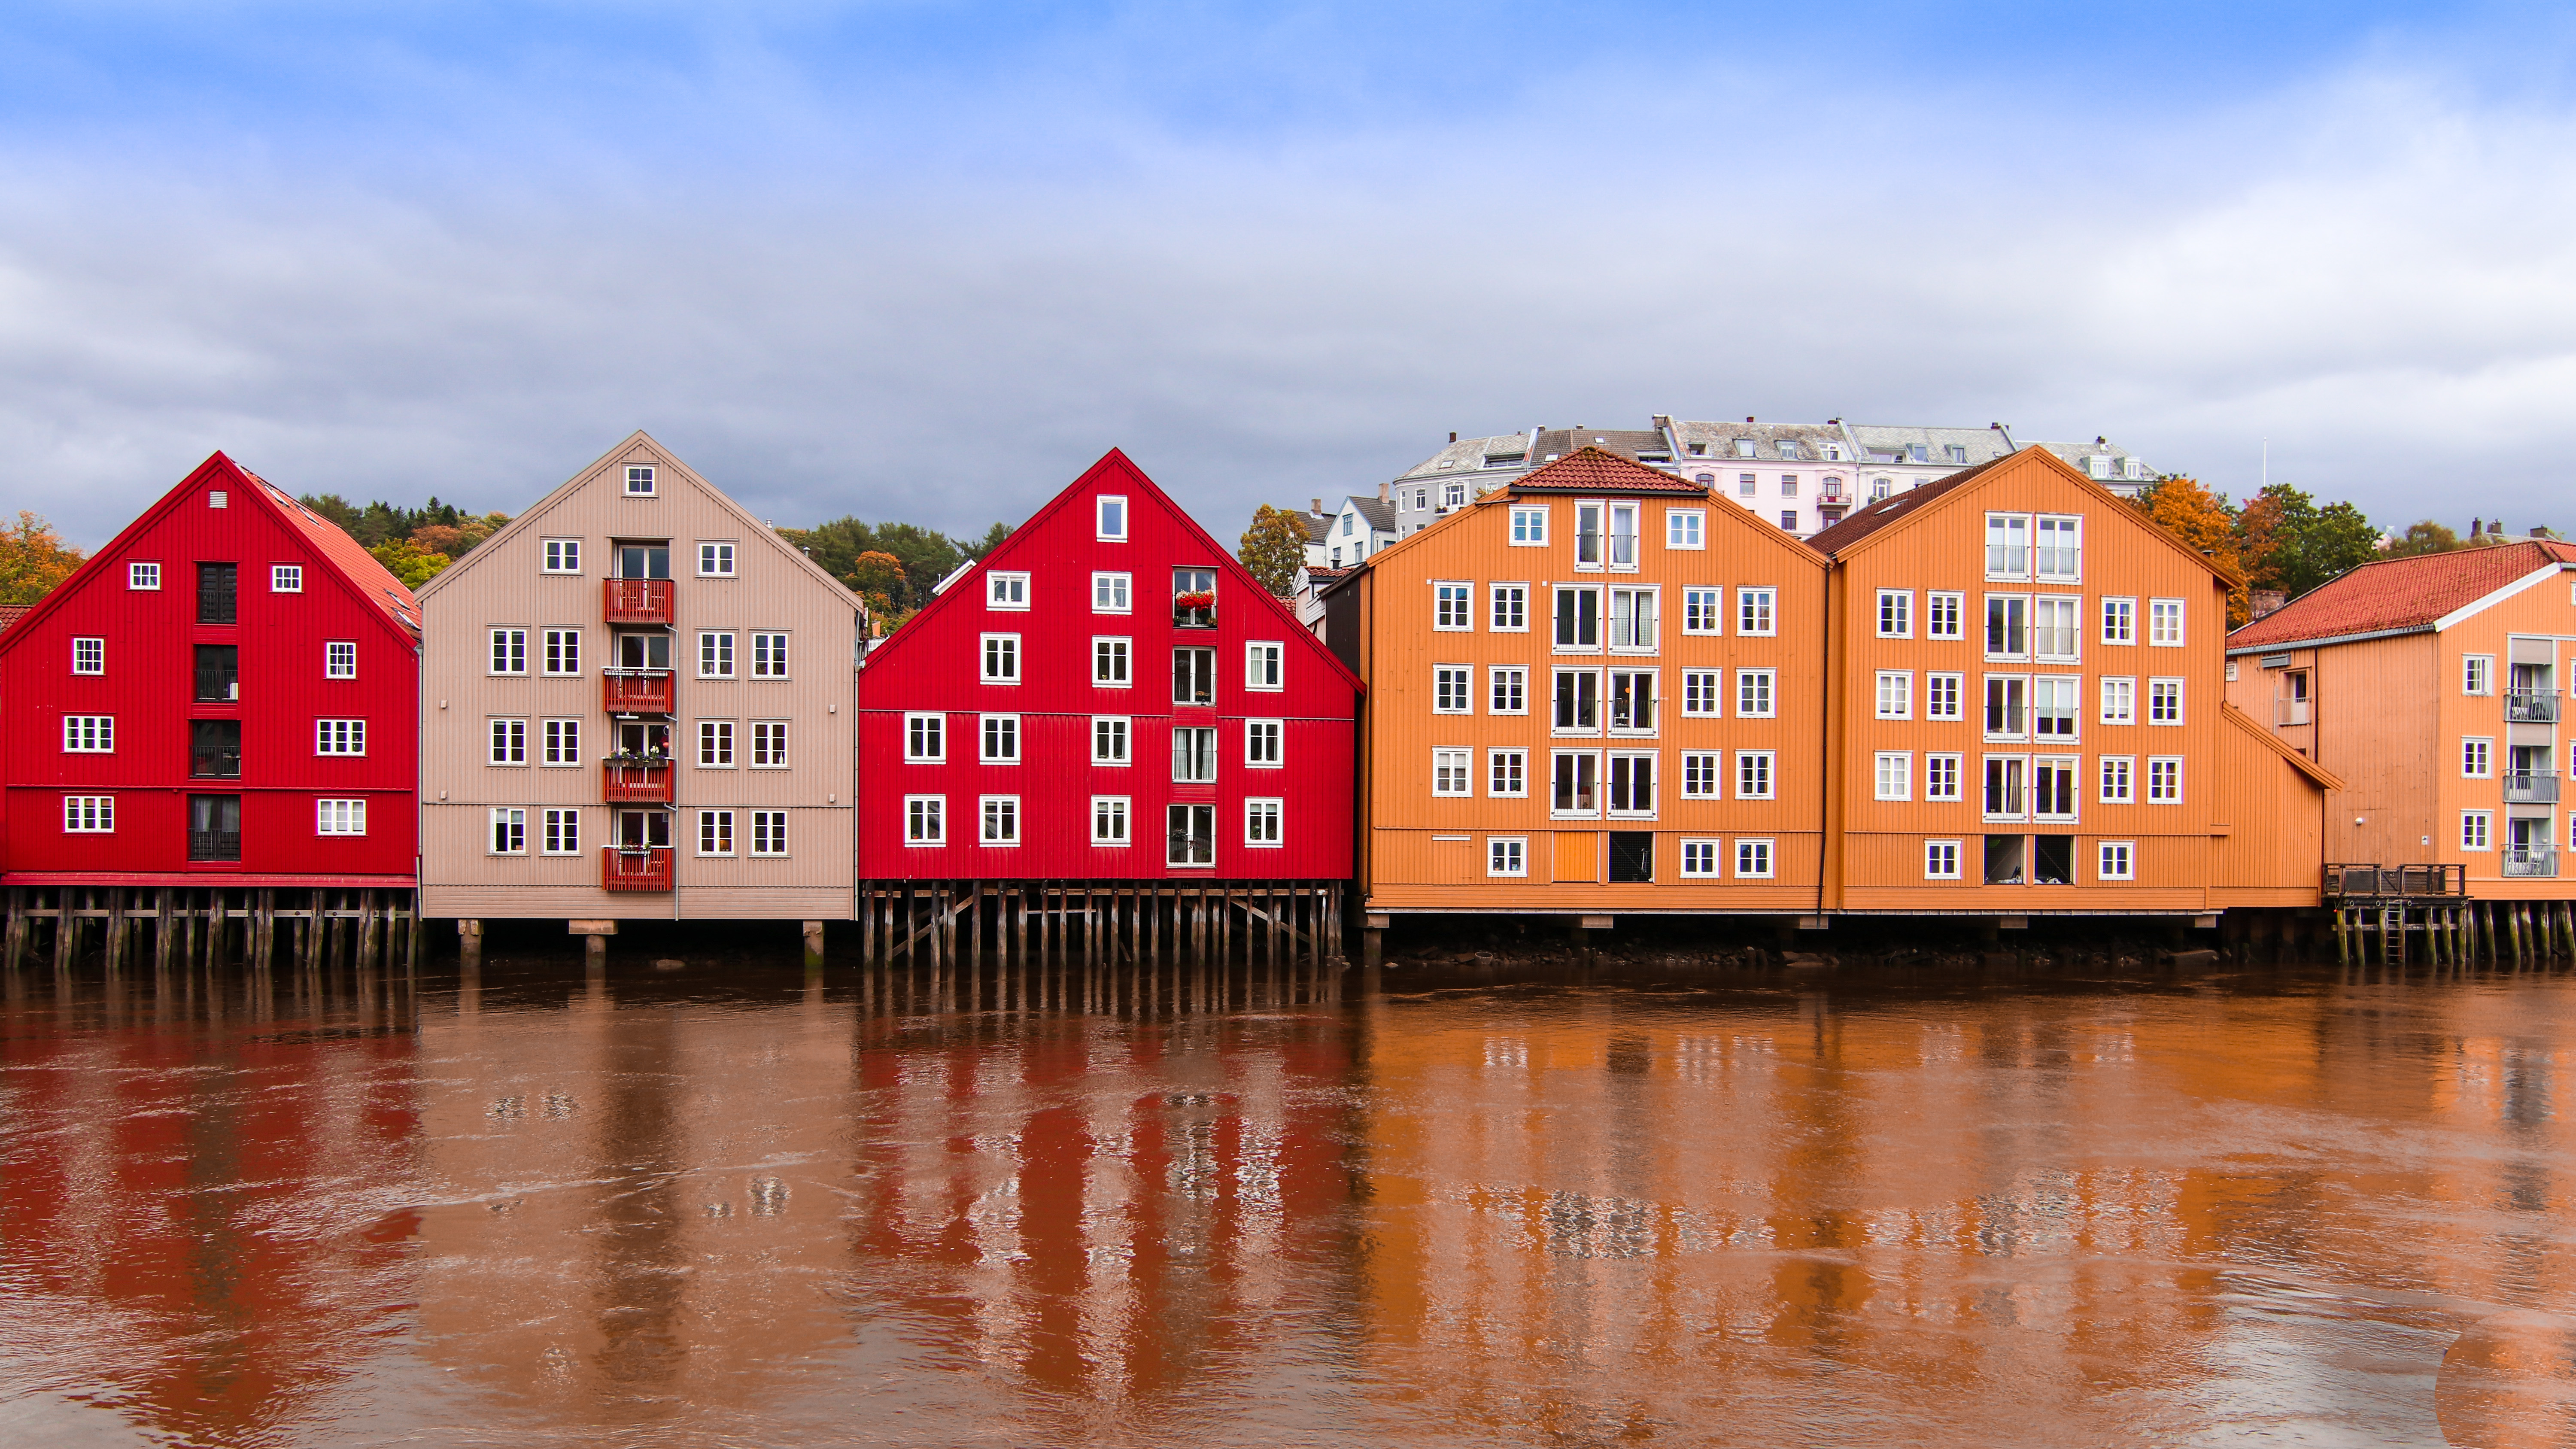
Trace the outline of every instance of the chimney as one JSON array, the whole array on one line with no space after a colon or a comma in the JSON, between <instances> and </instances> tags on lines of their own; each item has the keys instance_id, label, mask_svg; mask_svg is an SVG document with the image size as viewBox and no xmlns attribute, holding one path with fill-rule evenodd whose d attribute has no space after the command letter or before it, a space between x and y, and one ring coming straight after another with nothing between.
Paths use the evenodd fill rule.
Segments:
<instances>
[{"instance_id":1,"label":"chimney","mask_svg":"<svg viewBox=\"0 0 2576 1449\"><path fill-rule=\"evenodd\" d=\"M1319 517L1323 516L1322 501L1320 497L1311 498L1311 506L1310 511L1313 516Z\"/></svg>"},{"instance_id":2,"label":"chimney","mask_svg":"<svg viewBox=\"0 0 2576 1449\"><path fill-rule=\"evenodd\" d=\"M1669 415L1654 415L1651 420L1653 426L1658 429L1669 429L1672 425L1672 421Z\"/></svg>"},{"instance_id":3,"label":"chimney","mask_svg":"<svg viewBox=\"0 0 2576 1449\"><path fill-rule=\"evenodd\" d=\"M1381 482L1378 491L1378 499L1382 502L1391 502L1391 482Z\"/></svg>"},{"instance_id":4,"label":"chimney","mask_svg":"<svg viewBox=\"0 0 2576 1449\"><path fill-rule=\"evenodd\" d=\"M1449 432L1449 441L1452 445L1457 442L1459 436L1457 432L1453 430Z\"/></svg>"},{"instance_id":5,"label":"chimney","mask_svg":"<svg viewBox=\"0 0 2576 1449\"><path fill-rule=\"evenodd\" d=\"M2283 608L2287 601L2286 591L2269 589L2250 590L2250 614L2252 619L2261 619Z\"/></svg>"},{"instance_id":6,"label":"chimney","mask_svg":"<svg viewBox=\"0 0 2576 1449\"><path fill-rule=\"evenodd\" d=\"M1744 421L1748 424L1753 424L1756 420L1753 415L1748 415Z\"/></svg>"}]
</instances>

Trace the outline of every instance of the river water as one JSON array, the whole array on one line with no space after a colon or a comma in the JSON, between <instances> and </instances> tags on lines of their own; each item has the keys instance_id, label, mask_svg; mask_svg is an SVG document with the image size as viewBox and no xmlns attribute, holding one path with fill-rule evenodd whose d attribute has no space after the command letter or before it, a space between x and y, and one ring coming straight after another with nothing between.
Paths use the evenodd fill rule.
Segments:
<instances>
[{"instance_id":1,"label":"river water","mask_svg":"<svg viewBox=\"0 0 2576 1449\"><path fill-rule=\"evenodd\" d=\"M11 981L0 1009L0 1441L11 1445L1524 1444L2576 1444L2576 1239L2569 1222L2576 981L2548 974L2384 981L2294 971L2069 981L2014 975L1731 972L1694 985L1452 986L1396 971L1321 1005L1266 1003L1176 1017L924 1013L837 968L819 981L742 962L585 974L578 959L391 978Z\"/></svg>"}]
</instances>

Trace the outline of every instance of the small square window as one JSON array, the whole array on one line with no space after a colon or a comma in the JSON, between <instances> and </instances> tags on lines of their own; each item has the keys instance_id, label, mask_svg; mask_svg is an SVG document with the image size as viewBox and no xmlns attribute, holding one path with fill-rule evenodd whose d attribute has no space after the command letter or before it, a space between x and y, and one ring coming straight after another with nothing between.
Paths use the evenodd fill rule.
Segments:
<instances>
[{"instance_id":1,"label":"small square window","mask_svg":"<svg viewBox=\"0 0 2576 1449\"><path fill-rule=\"evenodd\" d=\"M128 567L129 589L141 591L157 591L161 589L161 564L155 563L130 563Z\"/></svg>"},{"instance_id":2,"label":"small square window","mask_svg":"<svg viewBox=\"0 0 2576 1449\"><path fill-rule=\"evenodd\" d=\"M577 574L581 572L581 540L568 538L549 538L541 541L542 558L541 571L550 574Z\"/></svg>"},{"instance_id":3,"label":"small square window","mask_svg":"<svg viewBox=\"0 0 2576 1449\"><path fill-rule=\"evenodd\" d=\"M627 496L634 497L654 496L656 489L656 468L651 465L628 465L624 471L625 484L624 491Z\"/></svg>"},{"instance_id":4,"label":"small square window","mask_svg":"<svg viewBox=\"0 0 2576 1449\"><path fill-rule=\"evenodd\" d=\"M105 671L104 663L105 641L103 637L75 637L72 641L72 674L77 675L103 675Z\"/></svg>"},{"instance_id":5,"label":"small square window","mask_svg":"<svg viewBox=\"0 0 2576 1449\"><path fill-rule=\"evenodd\" d=\"M1741 839L1735 842L1735 877L1741 879L1767 879L1774 877L1774 842L1767 839Z\"/></svg>"},{"instance_id":6,"label":"small square window","mask_svg":"<svg viewBox=\"0 0 2576 1449\"><path fill-rule=\"evenodd\" d=\"M299 593L303 591L304 571L302 565L281 564L271 566L271 588L273 593Z\"/></svg>"},{"instance_id":7,"label":"small square window","mask_svg":"<svg viewBox=\"0 0 2576 1449\"><path fill-rule=\"evenodd\" d=\"M988 572L985 576L988 609L1000 611L1026 611L1029 607L1030 575L1025 571Z\"/></svg>"},{"instance_id":8,"label":"small square window","mask_svg":"<svg viewBox=\"0 0 2576 1449\"><path fill-rule=\"evenodd\" d=\"M1928 880L1961 880L1961 853L1963 842L1958 840L1934 840L1925 842L1924 877Z\"/></svg>"},{"instance_id":9,"label":"small square window","mask_svg":"<svg viewBox=\"0 0 2576 1449\"><path fill-rule=\"evenodd\" d=\"M1283 644L1273 641L1253 641L1246 644L1246 670L1245 689L1258 692L1277 692L1283 688Z\"/></svg>"},{"instance_id":10,"label":"small square window","mask_svg":"<svg viewBox=\"0 0 2576 1449\"><path fill-rule=\"evenodd\" d=\"M1666 515L1668 549L1697 551L1705 549L1705 512L1697 509L1668 509Z\"/></svg>"},{"instance_id":11,"label":"small square window","mask_svg":"<svg viewBox=\"0 0 2576 1449\"><path fill-rule=\"evenodd\" d=\"M1488 876L1499 878L1518 878L1527 876L1527 837L1491 837L1488 841Z\"/></svg>"},{"instance_id":12,"label":"small square window","mask_svg":"<svg viewBox=\"0 0 2576 1449\"><path fill-rule=\"evenodd\" d=\"M699 547L698 573L700 577L726 578L735 577L735 544L731 542L700 542Z\"/></svg>"},{"instance_id":13,"label":"small square window","mask_svg":"<svg viewBox=\"0 0 2576 1449\"><path fill-rule=\"evenodd\" d=\"M2129 881L2134 879L2135 842L2123 841L2105 841L2098 844L2097 878L2104 881Z\"/></svg>"},{"instance_id":14,"label":"small square window","mask_svg":"<svg viewBox=\"0 0 2576 1449\"><path fill-rule=\"evenodd\" d=\"M327 641L325 647L325 679L354 679L357 675L357 646L355 641Z\"/></svg>"},{"instance_id":15,"label":"small square window","mask_svg":"<svg viewBox=\"0 0 2576 1449\"><path fill-rule=\"evenodd\" d=\"M1711 839L1686 839L1681 842L1680 876L1684 879L1715 879L1722 875L1722 842Z\"/></svg>"},{"instance_id":16,"label":"small square window","mask_svg":"<svg viewBox=\"0 0 2576 1449\"><path fill-rule=\"evenodd\" d=\"M1127 614L1132 612L1132 574L1125 572L1094 572L1092 576L1092 609L1094 613Z\"/></svg>"},{"instance_id":17,"label":"small square window","mask_svg":"<svg viewBox=\"0 0 2576 1449\"><path fill-rule=\"evenodd\" d=\"M1545 546L1548 541L1548 509L1543 506L1529 506L1515 505L1510 509L1510 534L1509 541L1512 546L1531 547Z\"/></svg>"}]
</instances>

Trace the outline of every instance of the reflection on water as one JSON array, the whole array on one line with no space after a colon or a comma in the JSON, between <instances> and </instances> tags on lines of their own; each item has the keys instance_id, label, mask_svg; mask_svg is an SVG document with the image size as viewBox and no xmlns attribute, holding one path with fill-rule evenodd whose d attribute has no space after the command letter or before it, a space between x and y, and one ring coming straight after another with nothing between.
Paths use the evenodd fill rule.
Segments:
<instances>
[{"instance_id":1,"label":"reflection on water","mask_svg":"<svg viewBox=\"0 0 2576 1449\"><path fill-rule=\"evenodd\" d=\"M881 983L713 968L586 980L577 964L497 962L470 978L13 980L0 1015L0 1441L87 1444L1319 1443L2066 1444L2144 1442L2576 1443L2576 1298L2565 1121L2576 983L2547 976L2391 984L2266 977L2070 986L1747 975L1706 991L1593 988L1429 992L1168 1018L894 1014Z\"/></svg>"}]
</instances>

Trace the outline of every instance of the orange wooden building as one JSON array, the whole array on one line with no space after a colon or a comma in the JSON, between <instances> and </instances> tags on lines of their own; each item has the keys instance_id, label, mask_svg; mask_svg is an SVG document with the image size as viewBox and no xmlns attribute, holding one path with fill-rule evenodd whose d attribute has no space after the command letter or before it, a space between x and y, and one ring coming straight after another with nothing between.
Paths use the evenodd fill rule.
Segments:
<instances>
[{"instance_id":1,"label":"orange wooden building","mask_svg":"<svg viewBox=\"0 0 2576 1449\"><path fill-rule=\"evenodd\" d=\"M1368 682L1361 749L1359 882L1372 917L1431 911L1551 914L1761 913L1811 915L1818 910L1823 818L1825 559L1707 488L1588 446L1472 503L1379 552L1324 593L1327 643Z\"/></svg>"}]
</instances>

